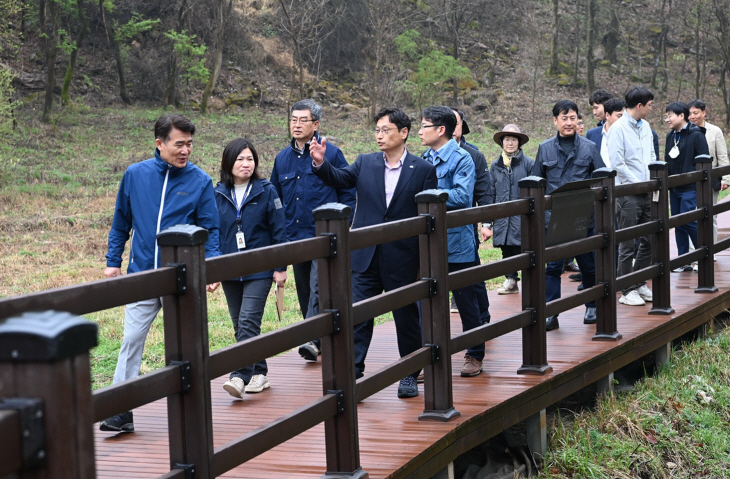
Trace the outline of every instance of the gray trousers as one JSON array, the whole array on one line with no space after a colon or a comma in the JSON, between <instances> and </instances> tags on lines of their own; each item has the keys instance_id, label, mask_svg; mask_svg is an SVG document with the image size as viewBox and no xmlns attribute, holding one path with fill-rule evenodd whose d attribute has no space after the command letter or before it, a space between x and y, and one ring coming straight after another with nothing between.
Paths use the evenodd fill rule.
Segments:
<instances>
[{"instance_id":1,"label":"gray trousers","mask_svg":"<svg viewBox=\"0 0 730 479\"><path fill-rule=\"evenodd\" d=\"M113 380L115 384L138 376L147 335L150 328L155 318L162 307L161 298L153 298L126 305L125 312L124 334L120 350Z\"/></svg>"},{"instance_id":2,"label":"gray trousers","mask_svg":"<svg viewBox=\"0 0 730 479\"><path fill-rule=\"evenodd\" d=\"M649 236L644 236L636 240L631 240L620 243L617 273L617 278L650 266L651 262L651 242ZM649 194L620 197L616 199L616 211L618 219L618 228L622 229L646 223L651 221L651 198ZM641 282L621 291L625 295L645 284L645 282ZM635 249L636 254L634 259Z\"/></svg>"}]
</instances>

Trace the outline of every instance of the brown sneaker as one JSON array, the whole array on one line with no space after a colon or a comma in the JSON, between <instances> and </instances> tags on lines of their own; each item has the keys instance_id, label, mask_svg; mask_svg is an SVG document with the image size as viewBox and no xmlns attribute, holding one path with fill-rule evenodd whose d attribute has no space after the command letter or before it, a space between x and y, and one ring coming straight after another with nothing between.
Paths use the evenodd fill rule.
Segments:
<instances>
[{"instance_id":1,"label":"brown sneaker","mask_svg":"<svg viewBox=\"0 0 730 479\"><path fill-rule=\"evenodd\" d=\"M476 359L472 357L467 354L465 357L465 361L464 365L461 370L461 377L471 377L476 376L480 374L482 370L482 361Z\"/></svg>"}]
</instances>

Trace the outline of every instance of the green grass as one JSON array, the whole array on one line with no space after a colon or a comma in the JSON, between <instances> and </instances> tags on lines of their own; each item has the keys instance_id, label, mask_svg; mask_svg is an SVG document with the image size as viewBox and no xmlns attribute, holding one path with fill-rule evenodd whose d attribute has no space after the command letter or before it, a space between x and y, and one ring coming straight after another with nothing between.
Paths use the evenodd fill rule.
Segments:
<instances>
[{"instance_id":1,"label":"green grass","mask_svg":"<svg viewBox=\"0 0 730 479\"><path fill-rule=\"evenodd\" d=\"M553 424L549 440L549 448L540 472L549 478L565 477L586 478L633 478L694 477L711 478L730 477L730 363L726 360L730 354L730 330L725 330L716 336L685 345L655 377L646 378L630 393L612 394L599 401L594 411L581 413L569 421L561 421ZM702 400L702 394L712 398L708 401Z\"/></svg>"}]
</instances>

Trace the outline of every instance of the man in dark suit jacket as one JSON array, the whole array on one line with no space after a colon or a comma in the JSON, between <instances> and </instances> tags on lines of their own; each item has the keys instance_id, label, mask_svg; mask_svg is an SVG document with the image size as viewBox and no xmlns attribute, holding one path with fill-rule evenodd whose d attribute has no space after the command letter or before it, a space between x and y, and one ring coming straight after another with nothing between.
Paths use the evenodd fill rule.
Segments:
<instances>
[{"instance_id":1,"label":"man in dark suit jacket","mask_svg":"<svg viewBox=\"0 0 730 479\"><path fill-rule=\"evenodd\" d=\"M310 145L313 172L325 183L336 188L356 187L357 203L352 229L359 228L418 216L415 195L424 190L437 188L436 168L425 160L408 152L405 147L411 125L408 115L399 109L385 108L376 115L375 135L380 152L360 155L355 162L345 168L337 168L325 161L326 139ZM358 302L416 281L419 267L418 238L412 237L372 247L355 250L351 254L353 301ZM400 355L403 357L422 347L422 340L418 309L415 303L393 311ZM355 325L354 332L356 376L362 378L365 367L365 358L372 338L374 319ZM418 396L416 380L417 370L412 375L402 379L398 389L398 397L404 398Z\"/></svg>"}]
</instances>

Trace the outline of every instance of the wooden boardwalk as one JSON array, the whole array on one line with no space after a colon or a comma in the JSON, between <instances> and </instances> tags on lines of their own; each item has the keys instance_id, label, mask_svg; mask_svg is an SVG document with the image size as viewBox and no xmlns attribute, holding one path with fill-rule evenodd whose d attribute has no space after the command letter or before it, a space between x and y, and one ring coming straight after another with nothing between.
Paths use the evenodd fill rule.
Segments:
<instances>
[{"instance_id":1,"label":"wooden boardwalk","mask_svg":"<svg viewBox=\"0 0 730 479\"><path fill-rule=\"evenodd\" d=\"M730 306L730 252L721 252L715 265L718 293L696 294L697 277L695 273L672 274L672 305L676 312L671 316L648 315L649 305L642 307L618 306L618 329L624 338L615 342L591 341L595 327L582 324L583 308L560 314L560 329L548 333L548 360L554 371L544 376L527 376L515 374L521 363L521 333L517 331L488 343L483 373L474 379L458 377L464 352L453 355L454 406L462 415L449 423L417 421L423 409L423 388L419 397L406 400L397 399L396 384L368 398L358 405L360 455L362 468L373 478L396 477L429 477L443 468L457 455L615 370L658 348L687 331L699 326ZM268 361L271 388L259 394L249 394L242 401L230 397L222 388L226 376L215 379L211 382L215 448L220 446L321 396L321 378L320 363L305 362L294 350ZM151 478L168 472L166 401L158 401L135 410L135 433L115 435L96 431L97 477ZM325 472L324 427L320 425L222 476L233 478L318 478ZM398 358L393 322L376 327L365 374L375 371ZM499 296L494 291L489 293L493 322L516 312L521 308L520 295ZM563 278L563 295L570 294L578 284L568 281L567 274ZM462 328L457 314L451 316L452 333L459 333Z\"/></svg>"}]
</instances>

